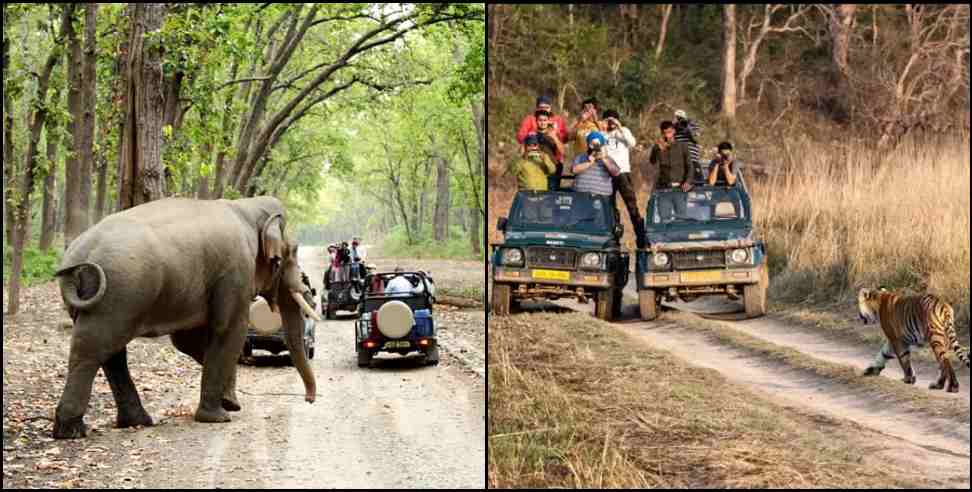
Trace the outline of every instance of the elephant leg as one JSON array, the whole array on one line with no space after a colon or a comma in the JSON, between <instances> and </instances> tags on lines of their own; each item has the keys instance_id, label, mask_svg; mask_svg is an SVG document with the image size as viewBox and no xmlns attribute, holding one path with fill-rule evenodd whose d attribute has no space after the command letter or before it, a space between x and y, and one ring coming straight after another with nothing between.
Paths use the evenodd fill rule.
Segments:
<instances>
[{"instance_id":1,"label":"elephant leg","mask_svg":"<svg viewBox=\"0 0 972 492\"><path fill-rule=\"evenodd\" d=\"M76 320L71 344L66 384L55 413L53 437L57 439L70 439L86 437L88 431L82 419L88 408L94 378L102 364L106 363L111 357L124 349L131 337L114 337L112 331L105 330L103 326L116 326L121 324L92 321L82 313ZM136 394L132 385L132 393Z\"/></svg>"},{"instance_id":2,"label":"elephant leg","mask_svg":"<svg viewBox=\"0 0 972 492\"><path fill-rule=\"evenodd\" d=\"M191 357L198 363L203 366L206 348L209 344L209 332L203 328L179 331L170 335L173 345L181 352ZM239 411L241 408L239 401L235 394L235 372L233 379L227 387L221 403L223 408L228 411Z\"/></svg>"},{"instance_id":3,"label":"elephant leg","mask_svg":"<svg viewBox=\"0 0 972 492\"><path fill-rule=\"evenodd\" d=\"M117 416L116 423L118 428L124 428L138 426L153 426L153 421L143 407L135 386L131 378L127 362L127 350L123 349L112 356L101 366L111 388L117 407Z\"/></svg>"},{"instance_id":4,"label":"elephant leg","mask_svg":"<svg viewBox=\"0 0 972 492\"><path fill-rule=\"evenodd\" d=\"M211 317L209 342L205 350L200 402L194 419L200 422L227 422L231 420L224 406L224 399L231 406L239 406L235 393L237 362L246 338L245 323L246 308L249 302L244 293L246 289L229 281L225 281L213 290L210 306Z\"/></svg>"}]
</instances>

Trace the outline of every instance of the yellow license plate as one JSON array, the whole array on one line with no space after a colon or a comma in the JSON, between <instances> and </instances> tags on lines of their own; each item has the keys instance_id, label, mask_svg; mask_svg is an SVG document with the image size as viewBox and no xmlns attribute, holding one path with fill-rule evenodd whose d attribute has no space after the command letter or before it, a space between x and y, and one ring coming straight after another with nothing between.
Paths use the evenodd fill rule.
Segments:
<instances>
[{"instance_id":1,"label":"yellow license plate","mask_svg":"<svg viewBox=\"0 0 972 492\"><path fill-rule=\"evenodd\" d=\"M554 280L561 281L565 281L565 282L570 280L570 272L562 271L540 270L532 270L532 277L535 279Z\"/></svg>"},{"instance_id":2,"label":"yellow license plate","mask_svg":"<svg viewBox=\"0 0 972 492\"><path fill-rule=\"evenodd\" d=\"M681 282L686 283L704 283L717 282L722 279L722 274L718 271L705 271L701 272L684 272L680 273Z\"/></svg>"}]
</instances>

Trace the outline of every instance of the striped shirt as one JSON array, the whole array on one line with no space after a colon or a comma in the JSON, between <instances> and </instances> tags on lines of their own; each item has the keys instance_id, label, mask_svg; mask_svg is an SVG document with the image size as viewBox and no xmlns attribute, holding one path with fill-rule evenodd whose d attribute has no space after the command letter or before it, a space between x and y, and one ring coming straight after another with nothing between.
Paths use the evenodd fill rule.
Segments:
<instances>
[{"instance_id":1,"label":"striped shirt","mask_svg":"<svg viewBox=\"0 0 972 492\"><path fill-rule=\"evenodd\" d=\"M617 165L610 157L606 157L599 159L590 167L585 171L579 173L575 170L577 166L586 162L588 157L584 154L576 157L573 164L572 171L576 175L575 182L575 191L601 195L610 196L614 194L612 176L619 174Z\"/></svg>"},{"instance_id":2,"label":"striped shirt","mask_svg":"<svg viewBox=\"0 0 972 492\"><path fill-rule=\"evenodd\" d=\"M699 166L701 163L700 159L701 155L700 147L697 143L693 142L693 138L697 141L698 136L701 134L701 129L695 122L688 120L686 126L676 126L675 141L684 142L688 145L693 166Z\"/></svg>"}]
</instances>

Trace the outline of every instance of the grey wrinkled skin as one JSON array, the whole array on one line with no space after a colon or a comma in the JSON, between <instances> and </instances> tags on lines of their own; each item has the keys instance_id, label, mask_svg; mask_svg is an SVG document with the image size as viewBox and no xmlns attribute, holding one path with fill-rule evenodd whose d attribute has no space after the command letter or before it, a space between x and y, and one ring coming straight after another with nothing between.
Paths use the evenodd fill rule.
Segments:
<instances>
[{"instance_id":1,"label":"grey wrinkled skin","mask_svg":"<svg viewBox=\"0 0 972 492\"><path fill-rule=\"evenodd\" d=\"M203 365L200 401L194 419L200 422L229 422L229 412L241 409L236 394L236 363L245 340L249 306L256 293L271 293L274 270L282 269L275 298L287 330L291 356L305 386L307 402L316 398L316 382L303 348L303 321L300 308L290 293L307 290L300 280L296 246L288 242L285 233L285 209L280 201L270 196L235 200L199 200L172 198L147 203L105 218L73 241L65 254L57 275L63 300L74 321L65 388L55 413L54 438L78 438L87 435L83 417L87 410L94 377L100 367L108 380L118 407L117 426L152 426L152 418L145 412L128 370L126 345L136 337L170 336L175 347Z\"/></svg>"}]
</instances>

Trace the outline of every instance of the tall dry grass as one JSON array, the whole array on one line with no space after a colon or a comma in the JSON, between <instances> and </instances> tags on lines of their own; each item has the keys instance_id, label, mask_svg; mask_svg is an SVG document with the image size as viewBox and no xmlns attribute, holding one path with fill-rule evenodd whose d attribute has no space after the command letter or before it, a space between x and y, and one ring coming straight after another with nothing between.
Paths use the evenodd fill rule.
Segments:
<instances>
[{"instance_id":1,"label":"tall dry grass","mask_svg":"<svg viewBox=\"0 0 972 492\"><path fill-rule=\"evenodd\" d=\"M751 184L756 225L770 247L771 268L775 274L772 292L781 299L821 302L853 299L861 286L881 286L915 292L931 292L942 296L955 306L962 327L968 327L970 280L970 148L968 139L943 143L908 142L889 152L873 148L803 143L792 145L776 161L783 170Z\"/></svg>"}]
</instances>

